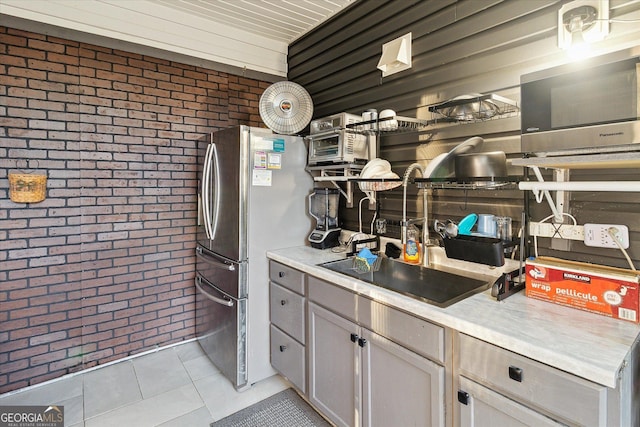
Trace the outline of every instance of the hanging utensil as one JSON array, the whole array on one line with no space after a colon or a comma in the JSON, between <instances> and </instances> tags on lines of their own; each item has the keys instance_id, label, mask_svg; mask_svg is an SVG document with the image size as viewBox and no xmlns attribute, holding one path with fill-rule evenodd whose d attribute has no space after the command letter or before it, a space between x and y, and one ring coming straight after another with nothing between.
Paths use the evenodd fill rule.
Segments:
<instances>
[{"instance_id":1,"label":"hanging utensil","mask_svg":"<svg viewBox=\"0 0 640 427\"><path fill-rule=\"evenodd\" d=\"M445 232L446 224L436 219L434 222L434 228L435 232L439 234L444 240L445 236Z\"/></svg>"},{"instance_id":2,"label":"hanging utensil","mask_svg":"<svg viewBox=\"0 0 640 427\"><path fill-rule=\"evenodd\" d=\"M445 233L447 237L451 238L455 238L458 234L458 227L456 223L451 220L448 220L446 225L445 226Z\"/></svg>"}]
</instances>

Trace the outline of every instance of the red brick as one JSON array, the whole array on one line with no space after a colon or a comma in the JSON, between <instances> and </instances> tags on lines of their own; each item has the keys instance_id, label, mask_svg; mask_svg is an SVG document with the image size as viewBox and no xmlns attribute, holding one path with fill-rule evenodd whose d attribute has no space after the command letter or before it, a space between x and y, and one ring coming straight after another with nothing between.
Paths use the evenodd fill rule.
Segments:
<instances>
[{"instance_id":1,"label":"red brick","mask_svg":"<svg viewBox=\"0 0 640 427\"><path fill-rule=\"evenodd\" d=\"M31 326L50 324L66 320L67 316L66 311L61 313L53 313L39 316L31 317L29 322Z\"/></svg>"},{"instance_id":2,"label":"red brick","mask_svg":"<svg viewBox=\"0 0 640 427\"><path fill-rule=\"evenodd\" d=\"M29 337L35 343L49 341L49 352L60 359L48 362L46 354L25 354L25 359L42 365L24 369L17 367L11 376L0 375L0 390L50 378L194 336L193 250L195 230L196 140L211 129L229 126L229 109L258 122L257 102L259 93L270 84L151 57L0 27L0 51L5 47L0 76L5 105L3 125L9 124L3 137L22 150L8 152L10 158L32 157L35 149L50 173L48 199L29 210L18 204L0 210L0 237L8 244L0 252L3 269L0 276L6 286L0 321L27 337L13 342L27 350ZM28 258L10 259L8 255L29 257L33 248L47 248L31 260L38 268L28 268ZM17 309L3 312L9 292L15 292ZM51 124L66 122L64 128L52 129ZM9 45L21 56L7 55ZM26 120L45 120L49 122L31 122L31 130ZM39 286L48 286L49 294L44 294ZM101 337L100 347L91 341ZM235 85L229 93L228 81Z\"/></svg>"},{"instance_id":3,"label":"red brick","mask_svg":"<svg viewBox=\"0 0 640 427\"><path fill-rule=\"evenodd\" d=\"M18 348L26 348L28 344L28 341L21 341L21 340L30 338L35 335L42 334L48 332L48 325L43 326L33 327L34 326L23 329L17 329L9 331L9 337L12 343L16 343L17 345L23 345L19 343L26 343L23 347Z\"/></svg>"}]
</instances>

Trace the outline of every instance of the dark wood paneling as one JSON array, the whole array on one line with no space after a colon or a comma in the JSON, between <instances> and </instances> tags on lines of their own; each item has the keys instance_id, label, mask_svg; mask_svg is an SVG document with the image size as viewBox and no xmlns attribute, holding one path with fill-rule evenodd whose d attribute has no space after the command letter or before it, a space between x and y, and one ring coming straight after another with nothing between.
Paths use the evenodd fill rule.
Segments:
<instances>
[{"instance_id":1,"label":"dark wood paneling","mask_svg":"<svg viewBox=\"0 0 640 427\"><path fill-rule=\"evenodd\" d=\"M361 0L326 24L293 43L289 51L289 79L305 86L313 98L316 118L344 111L359 114L368 108L393 109L400 115L425 119L434 119L427 107L459 95L470 93L496 93L520 102L519 84L521 75L568 62L567 55L557 47L557 10L569 0L443 0L417 1L395 0ZM409 165L415 162L425 165L440 153L447 152L471 136L483 136L483 151L503 150L510 158L521 157L520 138L520 120L517 116L470 124L434 124L426 132L383 137L379 142L380 156L391 161L394 172L401 176ZM429 219L459 219L470 212L508 215L514 218L515 228L519 227L526 194L517 190L496 191L429 190ZM640 210L635 193L575 193L571 195L570 211L581 222L615 222L629 226L632 240L640 238ZM412 33L412 68L383 79L377 67L382 44L408 32ZM608 264L626 266L620 251L587 247L581 242L571 242L571 253L549 250L549 239L540 239L540 250L548 254L594 262L605 259ZM402 216L402 187L377 194L380 216L396 223ZM603 52L621 49L640 33L633 25L611 24L611 34L600 45ZM639 179L635 171L601 170L572 173L574 179ZM611 17L635 19L640 12L640 3L623 0L610 0ZM342 197L341 217L346 228L358 230L358 202L364 195L356 189L355 208L346 209ZM413 184L408 187L408 215L422 215L421 192ZM530 215L533 220L539 220L550 214L549 205L532 202ZM363 231L367 232L373 214L365 205L362 214ZM629 252L634 259L640 259L640 243L632 243ZM510 168L510 174L522 175L522 168ZM390 235L397 236L392 227Z\"/></svg>"}]
</instances>

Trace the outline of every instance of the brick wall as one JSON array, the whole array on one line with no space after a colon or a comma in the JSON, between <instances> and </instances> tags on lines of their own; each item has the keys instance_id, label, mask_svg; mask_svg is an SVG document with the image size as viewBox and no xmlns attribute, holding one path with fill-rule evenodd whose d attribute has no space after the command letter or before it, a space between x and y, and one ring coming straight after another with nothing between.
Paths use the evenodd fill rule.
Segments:
<instances>
[{"instance_id":1,"label":"brick wall","mask_svg":"<svg viewBox=\"0 0 640 427\"><path fill-rule=\"evenodd\" d=\"M194 336L194 261L196 206L196 139L209 131L235 124L260 125L258 98L268 83L136 54L0 27L0 279L0 392L5 392ZM9 198L8 172L30 167L48 173L47 200L31 204L13 203Z\"/></svg>"}]
</instances>

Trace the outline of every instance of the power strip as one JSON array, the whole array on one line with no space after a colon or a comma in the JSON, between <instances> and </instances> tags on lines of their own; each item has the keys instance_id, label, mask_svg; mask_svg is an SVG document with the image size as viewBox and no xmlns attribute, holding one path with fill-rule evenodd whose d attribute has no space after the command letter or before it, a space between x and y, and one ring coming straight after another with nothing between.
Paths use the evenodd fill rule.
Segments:
<instances>
[{"instance_id":1,"label":"power strip","mask_svg":"<svg viewBox=\"0 0 640 427\"><path fill-rule=\"evenodd\" d=\"M532 236L556 238L584 241L584 227L580 225L566 224L561 224L534 222L529 223L529 234Z\"/></svg>"},{"instance_id":2,"label":"power strip","mask_svg":"<svg viewBox=\"0 0 640 427\"><path fill-rule=\"evenodd\" d=\"M614 234L621 243L622 247L626 250L629 246L629 234L628 227L624 225L604 224L584 224L584 242L586 246L608 248L620 248L609 233L610 228L614 228Z\"/></svg>"}]
</instances>

